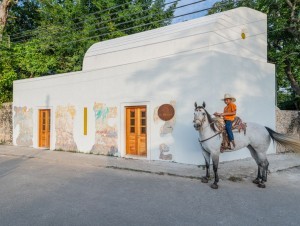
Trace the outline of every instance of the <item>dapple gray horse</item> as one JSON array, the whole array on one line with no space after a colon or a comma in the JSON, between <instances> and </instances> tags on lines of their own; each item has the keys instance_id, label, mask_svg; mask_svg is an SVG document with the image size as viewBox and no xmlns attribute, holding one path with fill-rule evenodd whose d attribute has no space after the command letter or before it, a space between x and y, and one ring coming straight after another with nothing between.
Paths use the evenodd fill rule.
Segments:
<instances>
[{"instance_id":1,"label":"dapple gray horse","mask_svg":"<svg viewBox=\"0 0 300 226\"><path fill-rule=\"evenodd\" d=\"M258 171L257 176L253 183L258 184L258 187L265 188L265 183L267 180L267 173L269 164L266 153L270 144L272 139L280 144L288 147L297 152L300 152L300 141L283 134L280 134L267 127L254 123L247 123L247 133L234 133L236 147L232 151L238 150L242 148L247 147L258 166ZM210 158L213 160L214 182L211 186L213 189L217 189L219 180L218 173L218 167L221 143L222 143L222 135L216 126L217 121L212 119L211 115L205 110L205 102L202 106L198 106L195 102L194 123L194 127L199 133L199 141L202 147L206 165L206 176L202 178L202 183L208 183L210 176Z\"/></svg>"}]
</instances>

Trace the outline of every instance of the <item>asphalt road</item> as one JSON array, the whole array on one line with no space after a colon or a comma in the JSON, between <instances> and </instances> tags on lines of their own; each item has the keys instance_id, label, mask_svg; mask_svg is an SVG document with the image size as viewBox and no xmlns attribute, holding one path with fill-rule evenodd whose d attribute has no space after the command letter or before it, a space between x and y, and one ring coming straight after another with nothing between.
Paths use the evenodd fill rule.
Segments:
<instances>
[{"instance_id":1,"label":"asphalt road","mask_svg":"<svg viewBox=\"0 0 300 226\"><path fill-rule=\"evenodd\" d=\"M56 163L34 158L26 158L18 156L0 156L0 225L40 225L139 225L240 225L300 225L300 216L299 212L300 200L300 168L296 168L269 175L269 179L266 190L258 188L247 179L241 182L221 181L219 190L212 190L208 184L203 184L198 180L143 173L124 170L108 169L93 166Z\"/></svg>"}]
</instances>

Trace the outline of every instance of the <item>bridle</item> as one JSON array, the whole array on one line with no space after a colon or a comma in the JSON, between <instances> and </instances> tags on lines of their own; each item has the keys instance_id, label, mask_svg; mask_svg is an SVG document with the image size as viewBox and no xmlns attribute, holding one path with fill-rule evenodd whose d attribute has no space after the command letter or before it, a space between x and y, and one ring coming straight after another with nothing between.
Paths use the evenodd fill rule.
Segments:
<instances>
[{"instance_id":1,"label":"bridle","mask_svg":"<svg viewBox=\"0 0 300 226\"><path fill-rule=\"evenodd\" d=\"M197 123L195 122L199 121L199 124L197 124L200 129L203 130L212 125L213 124L215 124L215 121L212 122L207 125L206 127L202 128L202 126L206 120L206 117L203 117L203 119L199 120L200 119L196 119L192 122ZM223 132L221 131L218 132L212 136L206 139L202 140L199 139L199 143L201 144L202 147L202 143L211 139L221 134Z\"/></svg>"}]
</instances>

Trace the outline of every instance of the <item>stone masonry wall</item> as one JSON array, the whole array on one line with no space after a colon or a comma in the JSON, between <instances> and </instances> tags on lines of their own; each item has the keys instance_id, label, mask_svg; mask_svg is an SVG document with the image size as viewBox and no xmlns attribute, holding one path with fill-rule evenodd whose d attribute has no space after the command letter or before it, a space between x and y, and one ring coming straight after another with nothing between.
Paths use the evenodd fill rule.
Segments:
<instances>
[{"instance_id":1,"label":"stone masonry wall","mask_svg":"<svg viewBox=\"0 0 300 226\"><path fill-rule=\"evenodd\" d=\"M0 106L0 144L12 144L12 128L13 130L12 123L12 103L5 103L1 105Z\"/></svg>"},{"instance_id":2,"label":"stone masonry wall","mask_svg":"<svg viewBox=\"0 0 300 226\"><path fill-rule=\"evenodd\" d=\"M276 131L280 133L287 134L288 134L298 139L300 139L300 111L293 111L281 110L277 108L276 111ZM283 147L278 145L277 145L277 153L280 153L288 151Z\"/></svg>"}]
</instances>

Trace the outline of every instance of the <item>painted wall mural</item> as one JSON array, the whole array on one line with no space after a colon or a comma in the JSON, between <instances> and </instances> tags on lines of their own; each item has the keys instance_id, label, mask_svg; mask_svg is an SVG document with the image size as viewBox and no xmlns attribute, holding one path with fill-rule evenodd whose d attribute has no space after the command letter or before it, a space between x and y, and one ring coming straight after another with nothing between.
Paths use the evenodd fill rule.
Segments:
<instances>
[{"instance_id":1,"label":"painted wall mural","mask_svg":"<svg viewBox=\"0 0 300 226\"><path fill-rule=\"evenodd\" d=\"M75 106L57 106L55 116L55 121L56 141L55 148L57 149L61 149L67 151L78 151L77 146L74 140L73 134L74 122L74 118L76 114L76 110Z\"/></svg>"},{"instance_id":2,"label":"painted wall mural","mask_svg":"<svg viewBox=\"0 0 300 226\"><path fill-rule=\"evenodd\" d=\"M172 154L168 153L170 150L169 151L169 146L165 144L160 144L159 148L160 150L160 154L159 159L164 160L172 160L172 156L173 158Z\"/></svg>"},{"instance_id":3,"label":"painted wall mural","mask_svg":"<svg viewBox=\"0 0 300 226\"><path fill-rule=\"evenodd\" d=\"M14 117L14 127L15 129L18 125L19 127L19 133L17 138L16 139L16 144L22 146L32 146L33 144L33 110L32 108L22 107L14 107L15 114Z\"/></svg>"},{"instance_id":4,"label":"painted wall mural","mask_svg":"<svg viewBox=\"0 0 300 226\"><path fill-rule=\"evenodd\" d=\"M176 110L173 118L167 121L163 121L159 118L158 113L159 106L155 108L154 113L154 121L155 123L164 122L162 126L160 128L160 137L164 138L163 137L172 135L172 133L174 129L176 121ZM172 160L173 158L173 154L172 156L171 151L169 145L165 143L161 143L159 146L160 153L159 158L159 159L164 160ZM176 101L171 101L170 104L174 107L172 108L176 109Z\"/></svg>"},{"instance_id":5,"label":"painted wall mural","mask_svg":"<svg viewBox=\"0 0 300 226\"><path fill-rule=\"evenodd\" d=\"M118 155L118 144L117 111L117 107L107 107L105 104L101 103L95 103L93 108L95 115L95 130L96 128L95 137L95 143L91 151L91 153L97 154L112 155Z\"/></svg>"}]
</instances>

